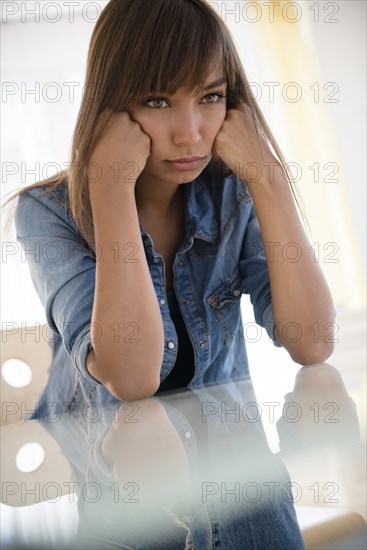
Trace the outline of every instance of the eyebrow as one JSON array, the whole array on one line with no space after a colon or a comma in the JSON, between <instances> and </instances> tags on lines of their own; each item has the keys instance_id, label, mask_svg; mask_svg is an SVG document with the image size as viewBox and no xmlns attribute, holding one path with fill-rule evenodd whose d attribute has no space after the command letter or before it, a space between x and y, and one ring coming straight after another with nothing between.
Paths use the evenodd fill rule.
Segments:
<instances>
[{"instance_id":1,"label":"eyebrow","mask_svg":"<svg viewBox=\"0 0 367 550\"><path fill-rule=\"evenodd\" d=\"M222 77L218 79L217 80L204 85L203 88L205 91L213 89L227 82L227 78L226 77Z\"/></svg>"}]
</instances>

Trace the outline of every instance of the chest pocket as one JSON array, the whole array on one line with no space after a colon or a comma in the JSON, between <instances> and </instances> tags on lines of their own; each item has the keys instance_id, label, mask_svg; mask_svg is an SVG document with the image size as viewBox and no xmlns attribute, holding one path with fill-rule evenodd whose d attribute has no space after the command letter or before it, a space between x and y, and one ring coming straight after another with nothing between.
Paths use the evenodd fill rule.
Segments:
<instances>
[{"instance_id":1,"label":"chest pocket","mask_svg":"<svg viewBox=\"0 0 367 550\"><path fill-rule=\"evenodd\" d=\"M240 306L242 293L240 286L241 282L238 273L234 277L219 287L207 298L207 302L212 309L220 324L223 331L225 344L231 344L235 338L239 338L241 331L238 330L241 319L241 311Z\"/></svg>"}]
</instances>

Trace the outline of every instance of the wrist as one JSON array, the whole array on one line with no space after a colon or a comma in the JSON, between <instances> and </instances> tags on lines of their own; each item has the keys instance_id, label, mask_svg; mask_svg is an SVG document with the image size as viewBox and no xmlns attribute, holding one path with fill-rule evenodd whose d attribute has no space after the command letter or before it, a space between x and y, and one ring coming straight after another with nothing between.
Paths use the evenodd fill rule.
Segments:
<instances>
[{"instance_id":1,"label":"wrist","mask_svg":"<svg viewBox=\"0 0 367 550\"><path fill-rule=\"evenodd\" d=\"M268 188L271 190L277 190L281 187L285 187L289 188L289 184L287 176L281 164L277 161L272 161L266 162L261 164L251 163L250 162L247 170L248 177L245 179L249 186L250 190L257 187Z\"/></svg>"},{"instance_id":2,"label":"wrist","mask_svg":"<svg viewBox=\"0 0 367 550\"><path fill-rule=\"evenodd\" d=\"M288 181L285 173L281 164L274 157L260 162L247 160L240 162L236 162L233 170L240 179L247 182L250 185L260 184L265 185L270 185Z\"/></svg>"}]
</instances>

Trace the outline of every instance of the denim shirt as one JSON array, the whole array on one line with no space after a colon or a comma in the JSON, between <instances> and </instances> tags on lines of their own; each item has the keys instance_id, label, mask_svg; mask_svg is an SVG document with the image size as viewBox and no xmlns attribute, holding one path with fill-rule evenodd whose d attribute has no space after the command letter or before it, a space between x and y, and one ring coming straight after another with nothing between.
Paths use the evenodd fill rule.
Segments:
<instances>
[{"instance_id":1,"label":"denim shirt","mask_svg":"<svg viewBox=\"0 0 367 550\"><path fill-rule=\"evenodd\" d=\"M185 215L184 238L176 254L173 266L175 292L193 347L195 359L195 374L188 387L194 389L207 385L223 383L242 378L249 374L240 305L242 293L249 294L257 323L266 329L275 346L281 346L274 336L274 322L272 312L269 276L264 247L254 205L245 183L233 174L226 177L211 174L204 170L196 180L184 185ZM105 387L92 377L86 367L86 357L92 346L90 332L95 286L96 258L81 235L70 212L67 187L61 187L51 194L41 196L43 189L37 187L22 194L19 198L15 216L16 236L28 263L32 281L44 307L52 342L53 356L48 382L39 404L39 408L53 402L63 410L82 403L92 401L105 404L116 400ZM164 355L159 379L164 380L173 367L179 345L174 325L170 317L165 286L164 259L155 249L152 238L140 227L145 253L164 324Z\"/></svg>"}]
</instances>

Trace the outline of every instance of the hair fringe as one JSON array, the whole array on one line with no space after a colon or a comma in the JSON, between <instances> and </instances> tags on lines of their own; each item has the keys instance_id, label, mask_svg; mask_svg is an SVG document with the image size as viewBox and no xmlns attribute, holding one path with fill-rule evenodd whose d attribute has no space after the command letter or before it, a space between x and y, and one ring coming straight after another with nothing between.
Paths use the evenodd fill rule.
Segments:
<instances>
[{"instance_id":1,"label":"hair fringe","mask_svg":"<svg viewBox=\"0 0 367 550\"><path fill-rule=\"evenodd\" d=\"M194 90L204 82L213 61L221 63L227 77L227 108L231 108L240 101L246 103L252 111L257 126L273 149L281 165L292 192L295 203L306 231L311 234L300 196L281 151L254 97L230 32L222 20L206 0L183 0L177 3L170 0L111 0L102 11L93 31L88 51L86 77L83 96L73 136L69 168L59 172L47 179L18 190L2 205L2 209L13 203L5 227L6 234L14 217L17 197L34 188L44 188L44 194L53 193L60 187L69 187L70 212L84 240L95 254L94 229L87 174L87 165L92 152L113 113L124 110L129 102L156 89L163 88L173 93L181 86ZM206 169L224 176L232 171L215 155ZM107 116L102 117L103 123L97 127L100 117L107 109ZM196 59L192 57L192 51L197 51L201 54ZM175 48L169 47L174 37ZM191 43L191 49L183 46Z\"/></svg>"}]
</instances>

